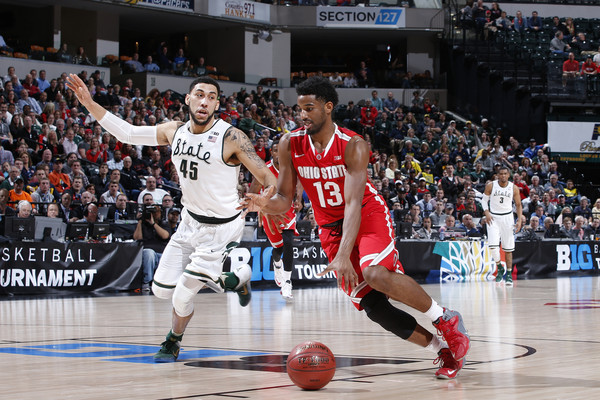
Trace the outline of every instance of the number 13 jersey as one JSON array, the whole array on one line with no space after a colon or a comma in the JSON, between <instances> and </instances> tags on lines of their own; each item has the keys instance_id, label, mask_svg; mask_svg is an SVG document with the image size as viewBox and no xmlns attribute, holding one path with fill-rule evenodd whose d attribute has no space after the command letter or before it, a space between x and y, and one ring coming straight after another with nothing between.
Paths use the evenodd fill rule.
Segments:
<instances>
[{"instance_id":1,"label":"number 13 jersey","mask_svg":"<svg viewBox=\"0 0 600 400\"><path fill-rule=\"evenodd\" d=\"M302 130L295 131L290 134L291 159L299 179L311 202L317 224L321 226L335 222L344 218L345 201L344 196L344 189L346 173L345 156L346 147L351 138L358 134L344 128L340 128L335 124L335 130L330 141L321 153L316 153L311 137ZM369 180L367 181L362 204L374 199L377 192Z\"/></svg>"}]
</instances>

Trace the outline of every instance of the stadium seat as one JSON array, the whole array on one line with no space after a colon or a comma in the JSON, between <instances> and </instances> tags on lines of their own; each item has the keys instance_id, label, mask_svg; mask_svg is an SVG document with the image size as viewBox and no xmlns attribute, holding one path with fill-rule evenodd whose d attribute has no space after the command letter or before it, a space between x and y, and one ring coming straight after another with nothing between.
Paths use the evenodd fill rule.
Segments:
<instances>
[{"instance_id":1,"label":"stadium seat","mask_svg":"<svg viewBox=\"0 0 600 400\"><path fill-rule=\"evenodd\" d=\"M30 51L29 53L32 59L41 60L45 60L46 56L46 51L43 46L35 45L31 45L30 47Z\"/></svg>"}]
</instances>

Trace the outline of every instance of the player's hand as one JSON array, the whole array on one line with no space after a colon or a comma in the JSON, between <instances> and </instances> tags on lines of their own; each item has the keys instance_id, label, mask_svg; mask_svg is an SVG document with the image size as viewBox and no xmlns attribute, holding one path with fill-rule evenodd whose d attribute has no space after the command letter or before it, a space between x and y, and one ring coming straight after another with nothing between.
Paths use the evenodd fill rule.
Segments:
<instances>
[{"instance_id":1,"label":"player's hand","mask_svg":"<svg viewBox=\"0 0 600 400\"><path fill-rule=\"evenodd\" d=\"M83 81L75 74L69 74L67 77L67 87L73 90L80 103L85 106L89 104L93 101L90 93L87 87Z\"/></svg>"},{"instance_id":2,"label":"player's hand","mask_svg":"<svg viewBox=\"0 0 600 400\"><path fill-rule=\"evenodd\" d=\"M489 210L487 210L485 211L486 223L489 224L493 222L493 218L491 212L490 214Z\"/></svg>"},{"instance_id":3,"label":"player's hand","mask_svg":"<svg viewBox=\"0 0 600 400\"><path fill-rule=\"evenodd\" d=\"M283 230L285 219L285 215L283 214L263 214L261 211L260 213L266 220L267 224L269 228L272 232L276 231L281 233Z\"/></svg>"},{"instance_id":4,"label":"player's hand","mask_svg":"<svg viewBox=\"0 0 600 400\"><path fill-rule=\"evenodd\" d=\"M516 223L515 226L515 233L519 232L521 230L522 226L522 222L520 218L518 218Z\"/></svg>"},{"instance_id":5,"label":"player's hand","mask_svg":"<svg viewBox=\"0 0 600 400\"><path fill-rule=\"evenodd\" d=\"M235 209L239 210L243 210L241 218L245 218L246 214L249 212L257 212L262 210L267 204L270 198L274 196L276 192L276 188L273 186L268 186L263 192L259 194L253 193L246 193L246 197L240 200L240 205Z\"/></svg>"},{"instance_id":6,"label":"player's hand","mask_svg":"<svg viewBox=\"0 0 600 400\"><path fill-rule=\"evenodd\" d=\"M358 275L349 259L350 258L341 258L336 256L336 258L330 263L326 269L316 275L320 277L331 271L335 271L339 288L343 290L348 293L351 293L354 288L358 285Z\"/></svg>"}]
</instances>

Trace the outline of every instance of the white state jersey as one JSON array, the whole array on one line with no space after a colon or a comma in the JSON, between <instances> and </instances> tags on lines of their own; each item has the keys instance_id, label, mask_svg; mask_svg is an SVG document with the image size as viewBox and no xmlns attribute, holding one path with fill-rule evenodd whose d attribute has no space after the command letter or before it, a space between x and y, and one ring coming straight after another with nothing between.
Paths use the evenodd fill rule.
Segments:
<instances>
[{"instance_id":1,"label":"white state jersey","mask_svg":"<svg viewBox=\"0 0 600 400\"><path fill-rule=\"evenodd\" d=\"M509 181L506 187L501 187L496 179L493 183L489 204L489 209L492 214L499 215L512 214L513 210L513 183Z\"/></svg>"},{"instance_id":2,"label":"white state jersey","mask_svg":"<svg viewBox=\"0 0 600 400\"><path fill-rule=\"evenodd\" d=\"M193 213L201 216L221 218L229 218L238 213L239 199L237 188L240 166L227 165L223 159L223 144L225 132L233 126L219 118L209 130L201 134L194 134L190 132L190 121L176 130L172 144L172 161L178 172L182 196L181 204Z\"/></svg>"}]
</instances>

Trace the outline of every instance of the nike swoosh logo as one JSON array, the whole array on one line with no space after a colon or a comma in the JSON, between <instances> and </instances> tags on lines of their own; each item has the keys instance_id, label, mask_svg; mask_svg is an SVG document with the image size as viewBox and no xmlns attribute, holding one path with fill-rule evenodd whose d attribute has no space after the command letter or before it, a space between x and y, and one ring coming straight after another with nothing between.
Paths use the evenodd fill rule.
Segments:
<instances>
[{"instance_id":1,"label":"nike swoosh logo","mask_svg":"<svg viewBox=\"0 0 600 400\"><path fill-rule=\"evenodd\" d=\"M298 158L304 156L304 154L299 154L301 155L297 154L294 154L294 158Z\"/></svg>"},{"instance_id":2,"label":"nike swoosh logo","mask_svg":"<svg viewBox=\"0 0 600 400\"><path fill-rule=\"evenodd\" d=\"M248 293L247 287L245 286L244 286L242 291L240 293L243 295L247 295Z\"/></svg>"}]
</instances>

